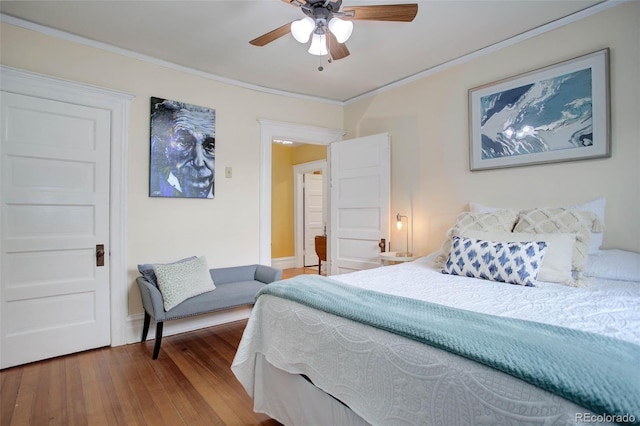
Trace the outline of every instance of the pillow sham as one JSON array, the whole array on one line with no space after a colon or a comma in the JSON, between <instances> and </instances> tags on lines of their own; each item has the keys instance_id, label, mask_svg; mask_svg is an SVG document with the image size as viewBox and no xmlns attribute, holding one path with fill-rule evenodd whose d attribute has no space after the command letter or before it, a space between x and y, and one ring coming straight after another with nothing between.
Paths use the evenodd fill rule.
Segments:
<instances>
[{"instance_id":1,"label":"pillow sham","mask_svg":"<svg viewBox=\"0 0 640 426\"><path fill-rule=\"evenodd\" d=\"M593 200L580 204L564 207L582 211L586 211L595 214L599 221L599 227L592 229L588 247L588 254L597 254L603 243L605 218L606 198L600 197ZM484 205L474 202L470 202L469 205L470 211L476 213L489 213L504 209Z\"/></svg>"},{"instance_id":2,"label":"pillow sham","mask_svg":"<svg viewBox=\"0 0 640 426\"><path fill-rule=\"evenodd\" d=\"M545 256L547 244L543 242L530 242L524 243L510 242L502 243L454 236L449 256L442 271L446 274L458 275L525 286L533 287L541 265Z\"/></svg>"},{"instance_id":3,"label":"pillow sham","mask_svg":"<svg viewBox=\"0 0 640 426\"><path fill-rule=\"evenodd\" d=\"M157 278L155 273L153 269L155 265L160 265L158 264L138 264L138 270L143 277L149 282L153 284L154 286L158 287ZM192 256L168 264L172 264L184 262L191 260L196 259L196 256Z\"/></svg>"},{"instance_id":4,"label":"pillow sham","mask_svg":"<svg viewBox=\"0 0 640 426\"><path fill-rule=\"evenodd\" d=\"M154 265L154 271L157 277L158 283L158 287L163 297L164 311L168 311L189 298L216 289L215 285L211 277L205 257L199 257L194 259L167 265Z\"/></svg>"},{"instance_id":5,"label":"pillow sham","mask_svg":"<svg viewBox=\"0 0 640 426\"><path fill-rule=\"evenodd\" d=\"M588 247L588 254L597 254L599 251L603 243L605 216L606 199L603 197L598 198L582 204L567 207L578 210L590 212L595 215L600 223L599 229L592 229Z\"/></svg>"},{"instance_id":6,"label":"pillow sham","mask_svg":"<svg viewBox=\"0 0 640 426\"><path fill-rule=\"evenodd\" d=\"M584 272L584 275L597 278L624 281L640 282L640 253L633 252L619 249L606 249L601 251L596 255L590 255L587 265Z\"/></svg>"},{"instance_id":7,"label":"pillow sham","mask_svg":"<svg viewBox=\"0 0 640 426\"><path fill-rule=\"evenodd\" d=\"M561 208L538 208L540 209L525 210L520 212L518 216L518 220L514 228L514 232L540 233L574 233L576 236L572 259L572 269L581 273L585 268L588 255L588 245L591 231L594 227L597 219L593 213L571 209Z\"/></svg>"},{"instance_id":8,"label":"pillow sham","mask_svg":"<svg viewBox=\"0 0 640 426\"><path fill-rule=\"evenodd\" d=\"M577 286L572 275L572 262L573 250L576 239L576 235L572 233L553 233L545 234L510 232L469 230L459 235L463 237L481 240L504 243L511 242L521 242L519 243L542 241L547 244L546 252L537 276L537 280L542 281L560 283L571 286Z\"/></svg>"},{"instance_id":9,"label":"pillow sham","mask_svg":"<svg viewBox=\"0 0 640 426\"><path fill-rule=\"evenodd\" d=\"M440 251L434 260L437 267L442 268L449 255L452 243L452 239L454 235L459 235L468 230L495 231L504 231L508 232L512 231L517 219L517 213L513 210L499 210L499 211L487 213L478 213L464 212L459 215L453 227L448 230L446 239L443 243Z\"/></svg>"}]
</instances>

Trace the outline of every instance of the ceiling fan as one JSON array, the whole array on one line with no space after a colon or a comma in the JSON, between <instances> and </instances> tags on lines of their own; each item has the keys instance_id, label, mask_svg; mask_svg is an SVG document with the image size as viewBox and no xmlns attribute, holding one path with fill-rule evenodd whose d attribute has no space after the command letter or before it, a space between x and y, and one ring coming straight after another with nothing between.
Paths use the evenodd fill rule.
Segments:
<instances>
[{"instance_id":1,"label":"ceiling fan","mask_svg":"<svg viewBox=\"0 0 640 426\"><path fill-rule=\"evenodd\" d=\"M301 9L306 16L302 19L291 22L264 34L250 41L253 46L263 46L291 32L295 39L302 43L307 43L310 37L312 41L308 52L315 55L323 56L329 54L331 59L338 60L347 57L350 53L344 44L350 36L353 30L353 20L412 22L417 13L418 7L417 3L405 4L371 5L363 6L346 6L340 11L342 0L281 0Z\"/></svg>"}]
</instances>

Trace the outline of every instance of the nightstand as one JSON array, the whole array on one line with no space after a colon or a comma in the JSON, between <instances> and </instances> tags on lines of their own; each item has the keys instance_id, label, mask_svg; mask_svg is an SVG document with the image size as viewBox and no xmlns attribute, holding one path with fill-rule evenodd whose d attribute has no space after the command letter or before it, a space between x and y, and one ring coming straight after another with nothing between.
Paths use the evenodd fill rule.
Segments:
<instances>
[{"instance_id":1,"label":"nightstand","mask_svg":"<svg viewBox=\"0 0 640 426\"><path fill-rule=\"evenodd\" d=\"M415 260L419 256L410 255L412 256L406 256L402 254L404 253L398 252L385 252L379 254L380 260L381 258L382 265L389 265L393 264L406 262Z\"/></svg>"}]
</instances>

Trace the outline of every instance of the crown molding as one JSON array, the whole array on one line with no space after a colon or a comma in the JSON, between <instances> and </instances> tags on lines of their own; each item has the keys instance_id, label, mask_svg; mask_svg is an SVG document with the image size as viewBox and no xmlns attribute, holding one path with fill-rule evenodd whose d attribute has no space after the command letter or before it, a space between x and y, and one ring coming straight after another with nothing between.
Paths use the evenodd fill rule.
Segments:
<instances>
[{"instance_id":1,"label":"crown molding","mask_svg":"<svg viewBox=\"0 0 640 426\"><path fill-rule=\"evenodd\" d=\"M583 10L483 48L375 89L344 101L333 100L264 87L201 71L104 43L82 37L62 31L0 13L0 22L16 26L54 37L96 48L167 68L238 87L270 94L338 106L345 106L396 88L497 51L596 14L633 0L607 0Z\"/></svg>"}]
</instances>

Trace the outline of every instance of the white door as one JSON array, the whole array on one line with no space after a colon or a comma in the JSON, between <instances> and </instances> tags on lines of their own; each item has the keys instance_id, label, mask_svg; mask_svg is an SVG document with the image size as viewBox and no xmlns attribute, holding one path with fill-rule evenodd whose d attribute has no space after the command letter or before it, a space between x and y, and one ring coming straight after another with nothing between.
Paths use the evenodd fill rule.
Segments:
<instances>
[{"instance_id":1,"label":"white door","mask_svg":"<svg viewBox=\"0 0 640 426\"><path fill-rule=\"evenodd\" d=\"M323 206L323 178L322 174L308 173L304 173L304 180L304 266L314 266L318 265L319 260L315 250L315 236L323 235L324 231Z\"/></svg>"},{"instance_id":2,"label":"white door","mask_svg":"<svg viewBox=\"0 0 640 426\"><path fill-rule=\"evenodd\" d=\"M330 146L330 193L330 215L331 231L329 235L329 251L331 275L350 272L380 266L379 252L381 240L389 241L390 187L390 145L389 136L387 133L333 143Z\"/></svg>"},{"instance_id":3,"label":"white door","mask_svg":"<svg viewBox=\"0 0 640 426\"><path fill-rule=\"evenodd\" d=\"M110 344L109 241L109 200L110 112L105 110L10 93L2 91L1 114L1 154L2 198L0 307L1 311L0 369ZM98 245L104 245L103 266L97 266Z\"/></svg>"}]
</instances>

